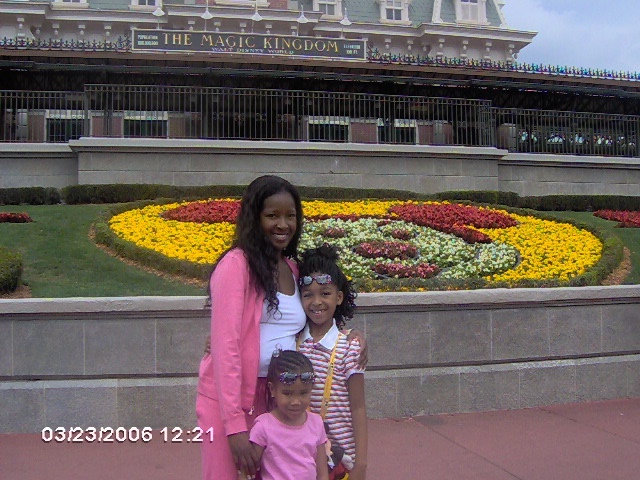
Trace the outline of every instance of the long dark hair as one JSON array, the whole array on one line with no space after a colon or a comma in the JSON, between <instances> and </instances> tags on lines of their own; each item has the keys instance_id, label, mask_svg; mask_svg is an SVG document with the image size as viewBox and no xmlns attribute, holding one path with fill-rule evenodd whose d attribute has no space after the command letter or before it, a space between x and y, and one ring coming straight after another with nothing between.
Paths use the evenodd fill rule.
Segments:
<instances>
[{"instance_id":1,"label":"long dark hair","mask_svg":"<svg viewBox=\"0 0 640 480\"><path fill-rule=\"evenodd\" d=\"M325 244L319 247L307 250L301 254L301 260L299 266L299 270L300 278L316 272L322 274L327 274L331 276L332 282L343 294L343 302L336 306L334 317L337 327L340 329L344 327L345 323L353 318L355 311L355 300L357 295L353 287L351 282L345 275L337 264L338 256L337 249L327 244Z\"/></svg>"},{"instance_id":2,"label":"long dark hair","mask_svg":"<svg viewBox=\"0 0 640 480\"><path fill-rule=\"evenodd\" d=\"M243 193L240 210L236 222L235 234L230 248L222 254L214 266L213 271L228 251L239 247L244 253L248 261L251 277L251 282L258 292L263 293L268 303L268 310L273 312L278 309L277 288L277 273L278 251L264 233L261 224L261 214L266 199L279 193L285 192L290 194L293 198L296 210L296 230L290 242L282 253L290 258L297 259L297 248L302 231L303 217L301 198L297 190L290 182L280 177L271 175L267 175L256 178Z\"/></svg>"}]
</instances>

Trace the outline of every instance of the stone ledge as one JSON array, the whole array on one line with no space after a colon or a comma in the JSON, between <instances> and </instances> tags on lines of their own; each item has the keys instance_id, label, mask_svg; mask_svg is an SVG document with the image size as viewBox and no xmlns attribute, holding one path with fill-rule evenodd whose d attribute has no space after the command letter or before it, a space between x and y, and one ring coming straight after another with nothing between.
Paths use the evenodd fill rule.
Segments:
<instances>
[{"instance_id":1,"label":"stone ledge","mask_svg":"<svg viewBox=\"0 0 640 480\"><path fill-rule=\"evenodd\" d=\"M402 145L314 142L268 141L225 140L159 139L103 138L83 138L76 140L71 140L68 145L75 152L120 152L127 153L134 152L157 153L163 152L180 153L231 153L235 154L256 153L267 153L300 155L327 155L331 156L342 155L395 156L399 153L433 157L451 157L481 160L503 158L508 151L491 147L440 146L434 145Z\"/></svg>"},{"instance_id":2,"label":"stone ledge","mask_svg":"<svg viewBox=\"0 0 640 480\"><path fill-rule=\"evenodd\" d=\"M42 157L57 158L62 156L67 157L76 157L69 144L59 143L0 143L0 158L7 157L14 157L18 154L26 158Z\"/></svg>"},{"instance_id":3,"label":"stone ledge","mask_svg":"<svg viewBox=\"0 0 640 480\"><path fill-rule=\"evenodd\" d=\"M634 303L640 301L640 285L623 285L619 286L572 287L541 289L526 289L522 288L457 291L367 293L359 294L357 301L359 313L409 311L432 311L458 309L495 309L519 307L572 306L587 305L602 305L616 303ZM185 296L167 297L141 296L139 297L125 297L34 299L0 300L0 318L8 316L42 314L151 312L157 317L158 312L202 312L205 308L206 296Z\"/></svg>"},{"instance_id":4,"label":"stone ledge","mask_svg":"<svg viewBox=\"0 0 640 480\"><path fill-rule=\"evenodd\" d=\"M605 157L599 156L556 154L532 154L510 153L498 161L499 165L528 166L575 167L585 167L592 168L594 167L640 169L640 158L632 157Z\"/></svg>"}]
</instances>

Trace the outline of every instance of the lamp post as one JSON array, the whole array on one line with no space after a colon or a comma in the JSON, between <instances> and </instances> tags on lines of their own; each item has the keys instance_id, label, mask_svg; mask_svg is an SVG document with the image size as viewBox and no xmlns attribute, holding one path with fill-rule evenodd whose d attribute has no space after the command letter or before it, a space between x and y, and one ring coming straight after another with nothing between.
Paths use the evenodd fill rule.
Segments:
<instances>
[{"instance_id":1,"label":"lamp post","mask_svg":"<svg viewBox=\"0 0 640 480\"><path fill-rule=\"evenodd\" d=\"M348 17L347 10L346 6L345 6L343 18L341 19L339 23L341 24L341 38L344 38L344 27L350 26L352 23L349 19Z\"/></svg>"},{"instance_id":2,"label":"lamp post","mask_svg":"<svg viewBox=\"0 0 640 480\"><path fill-rule=\"evenodd\" d=\"M204 21L204 30L206 33L207 29L207 20L208 20L214 17L213 16L210 12L209 9L209 4L208 0L207 0L206 7L206 8L202 15L201 13L201 17Z\"/></svg>"},{"instance_id":3,"label":"lamp post","mask_svg":"<svg viewBox=\"0 0 640 480\"><path fill-rule=\"evenodd\" d=\"M296 20L298 24L305 24L309 22L308 18L304 15L304 7L305 6L301 5L300 15Z\"/></svg>"},{"instance_id":4,"label":"lamp post","mask_svg":"<svg viewBox=\"0 0 640 480\"><path fill-rule=\"evenodd\" d=\"M252 16L250 18L252 21L252 25L251 30L253 34L254 28L254 24L255 22L259 22L264 18L259 14L258 9L258 0L254 0L254 12Z\"/></svg>"},{"instance_id":5,"label":"lamp post","mask_svg":"<svg viewBox=\"0 0 640 480\"><path fill-rule=\"evenodd\" d=\"M157 19L157 27L158 31L160 29L159 25L160 21L160 18L165 15L165 13L159 5L152 13Z\"/></svg>"}]
</instances>

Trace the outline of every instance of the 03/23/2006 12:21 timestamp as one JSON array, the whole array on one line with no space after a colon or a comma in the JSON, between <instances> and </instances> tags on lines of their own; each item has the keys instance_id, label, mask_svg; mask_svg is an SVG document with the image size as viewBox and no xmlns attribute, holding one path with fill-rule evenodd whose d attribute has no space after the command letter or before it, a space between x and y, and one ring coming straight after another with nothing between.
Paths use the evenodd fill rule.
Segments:
<instances>
[{"instance_id":1,"label":"03/23/2006 12:21 timestamp","mask_svg":"<svg viewBox=\"0 0 640 480\"><path fill-rule=\"evenodd\" d=\"M213 428L204 431L198 427L191 429L179 427L155 429L148 427L139 428L135 427L126 428L122 427L115 428L111 427L69 427L44 427L41 432L41 438L44 443L54 442L59 443L116 443L135 442L148 443L154 440L161 441L165 443L201 443L206 440L213 441Z\"/></svg>"}]
</instances>

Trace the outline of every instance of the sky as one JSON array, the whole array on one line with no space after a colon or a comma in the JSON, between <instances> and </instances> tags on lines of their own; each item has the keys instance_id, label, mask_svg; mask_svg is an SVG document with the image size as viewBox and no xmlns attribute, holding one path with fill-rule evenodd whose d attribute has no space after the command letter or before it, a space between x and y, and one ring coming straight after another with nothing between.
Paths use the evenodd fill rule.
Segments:
<instances>
[{"instance_id":1,"label":"sky","mask_svg":"<svg viewBox=\"0 0 640 480\"><path fill-rule=\"evenodd\" d=\"M609 0L604 2L593 0L507 0L503 9L509 28L521 30L539 32L531 44L523 49L518 56L518 62L533 63L640 72L640 0Z\"/></svg>"}]
</instances>

